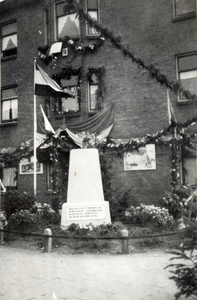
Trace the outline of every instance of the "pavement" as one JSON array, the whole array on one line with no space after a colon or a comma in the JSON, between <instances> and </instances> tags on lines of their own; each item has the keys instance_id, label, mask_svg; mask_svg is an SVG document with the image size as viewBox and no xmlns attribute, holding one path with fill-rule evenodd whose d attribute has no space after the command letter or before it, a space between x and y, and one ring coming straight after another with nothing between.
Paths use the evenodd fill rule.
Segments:
<instances>
[{"instance_id":1,"label":"pavement","mask_svg":"<svg viewBox=\"0 0 197 300\"><path fill-rule=\"evenodd\" d=\"M142 253L120 254L116 255L104 254L95 255L85 254L59 254L54 252L48 253L10 248L6 246L0 246L0 300L55 300L59 299L70 300L162 300L175 300L174 295L177 290L174 281L169 279L170 274L168 269L163 270L169 263L169 259L171 255L162 250L158 250Z\"/></svg>"}]
</instances>

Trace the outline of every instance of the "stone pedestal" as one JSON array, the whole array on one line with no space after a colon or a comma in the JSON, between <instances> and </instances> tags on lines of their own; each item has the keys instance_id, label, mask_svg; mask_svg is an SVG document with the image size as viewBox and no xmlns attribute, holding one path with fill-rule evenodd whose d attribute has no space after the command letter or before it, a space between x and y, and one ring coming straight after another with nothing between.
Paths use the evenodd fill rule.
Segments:
<instances>
[{"instance_id":1,"label":"stone pedestal","mask_svg":"<svg viewBox=\"0 0 197 300\"><path fill-rule=\"evenodd\" d=\"M109 203L104 200L103 190L99 158L99 154L97 149L76 149L70 151L69 177L68 184L67 203L64 203L62 207L61 226L66 227L73 223L79 224L83 226L91 223L94 225L106 224L111 223L111 220L109 208Z\"/></svg>"}]
</instances>

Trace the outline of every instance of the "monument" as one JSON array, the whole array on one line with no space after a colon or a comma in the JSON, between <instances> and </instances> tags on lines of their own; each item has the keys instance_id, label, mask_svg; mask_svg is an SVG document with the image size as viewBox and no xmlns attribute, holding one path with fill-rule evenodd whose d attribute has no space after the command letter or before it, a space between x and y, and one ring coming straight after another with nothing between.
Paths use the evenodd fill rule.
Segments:
<instances>
[{"instance_id":1,"label":"monument","mask_svg":"<svg viewBox=\"0 0 197 300\"><path fill-rule=\"evenodd\" d=\"M67 203L64 203L62 207L61 225L62 229L68 226L73 223L78 224L84 226L91 223L96 226L98 225L111 223L111 220L109 206L109 202L105 201L104 198L101 174L99 156L98 150L94 148L90 148L86 149L75 149L71 150L70 154L69 175L68 180Z\"/></svg>"}]
</instances>

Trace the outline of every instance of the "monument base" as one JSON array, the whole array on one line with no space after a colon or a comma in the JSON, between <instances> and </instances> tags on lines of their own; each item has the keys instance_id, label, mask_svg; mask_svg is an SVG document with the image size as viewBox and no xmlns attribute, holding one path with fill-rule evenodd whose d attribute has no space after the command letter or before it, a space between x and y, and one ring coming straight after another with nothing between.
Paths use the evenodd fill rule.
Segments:
<instances>
[{"instance_id":1,"label":"monument base","mask_svg":"<svg viewBox=\"0 0 197 300\"><path fill-rule=\"evenodd\" d=\"M90 223L96 226L103 224L107 224L111 223L111 220L109 206L109 202L105 201L102 202L86 203L75 204L65 203L62 205L61 224L61 228L63 229L74 223L83 226L90 224Z\"/></svg>"}]
</instances>

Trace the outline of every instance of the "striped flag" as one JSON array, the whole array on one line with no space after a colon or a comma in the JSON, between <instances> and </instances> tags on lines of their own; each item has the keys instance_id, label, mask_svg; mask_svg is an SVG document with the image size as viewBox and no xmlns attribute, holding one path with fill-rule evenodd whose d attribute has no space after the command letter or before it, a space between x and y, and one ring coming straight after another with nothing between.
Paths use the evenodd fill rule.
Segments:
<instances>
[{"instance_id":1,"label":"striped flag","mask_svg":"<svg viewBox=\"0 0 197 300\"><path fill-rule=\"evenodd\" d=\"M42 96L53 96L68 97L72 97L72 95L70 93L66 92L52 79L51 79L47 73L45 73L43 69L35 63L35 69L34 67L35 72L34 76L35 92L34 90L35 95Z\"/></svg>"},{"instance_id":2,"label":"striped flag","mask_svg":"<svg viewBox=\"0 0 197 300\"><path fill-rule=\"evenodd\" d=\"M55 132L46 116L43 109L41 105L40 104L41 111L43 115L44 121L45 130L53 133L54 135L55 133Z\"/></svg>"},{"instance_id":3,"label":"striped flag","mask_svg":"<svg viewBox=\"0 0 197 300\"><path fill-rule=\"evenodd\" d=\"M169 95L169 91L167 88L167 106L168 116L168 120L170 125L173 124L177 124L177 121L175 115L170 99Z\"/></svg>"}]
</instances>

